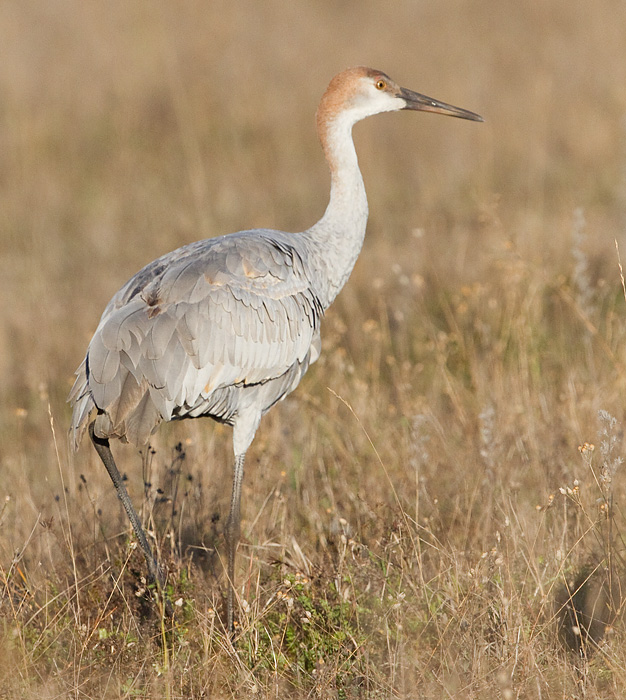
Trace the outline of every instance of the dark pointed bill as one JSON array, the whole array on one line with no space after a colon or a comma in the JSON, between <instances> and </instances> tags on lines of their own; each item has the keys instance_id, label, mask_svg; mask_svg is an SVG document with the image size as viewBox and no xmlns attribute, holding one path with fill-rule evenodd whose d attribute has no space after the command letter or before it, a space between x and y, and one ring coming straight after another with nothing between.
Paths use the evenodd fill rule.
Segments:
<instances>
[{"instance_id":1,"label":"dark pointed bill","mask_svg":"<svg viewBox=\"0 0 626 700\"><path fill-rule=\"evenodd\" d=\"M400 88L400 95L406 102L406 106L402 109L425 111L481 122L485 121L480 115L464 109L450 105L405 88Z\"/></svg>"}]
</instances>

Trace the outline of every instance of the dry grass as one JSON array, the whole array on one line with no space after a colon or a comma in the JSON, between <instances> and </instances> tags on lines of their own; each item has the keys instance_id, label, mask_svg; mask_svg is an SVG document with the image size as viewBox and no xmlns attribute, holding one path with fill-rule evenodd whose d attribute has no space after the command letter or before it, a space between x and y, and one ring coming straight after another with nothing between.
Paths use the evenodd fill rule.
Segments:
<instances>
[{"instance_id":1,"label":"dry grass","mask_svg":"<svg viewBox=\"0 0 626 700\"><path fill-rule=\"evenodd\" d=\"M232 697L621 698L626 684L626 649L621 615L624 547L623 399L626 381L624 303L614 240L622 241L626 214L626 28L618 0L506 4L456 0L446 3L316 3L193 1L162 3L24 0L0 5L2 56L0 64L0 242L4 295L0 318L0 574L0 698L228 698ZM107 299L140 265L185 242L254 225L300 230L322 215L329 181L313 130L316 102L334 72L359 62L380 67L409 87L484 114L483 125L410 114L378 117L358 126L355 133L370 200L370 231L354 275L323 323L324 353L295 393L266 417L252 448L244 486L244 538L239 551L240 638L235 651L223 635L222 528L230 490L230 430L204 421L163 427L144 459L129 447L115 446L121 469L156 538L180 610L173 628L161 618L142 580L144 566L107 476L88 444L71 460L66 445L70 380Z\"/></svg>"}]
</instances>

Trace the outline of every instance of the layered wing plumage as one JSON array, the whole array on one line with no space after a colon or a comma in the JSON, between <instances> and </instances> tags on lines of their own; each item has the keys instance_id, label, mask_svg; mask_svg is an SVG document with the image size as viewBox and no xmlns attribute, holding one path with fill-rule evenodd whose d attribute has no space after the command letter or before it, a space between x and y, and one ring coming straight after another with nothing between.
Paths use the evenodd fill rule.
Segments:
<instances>
[{"instance_id":1,"label":"layered wing plumage","mask_svg":"<svg viewBox=\"0 0 626 700\"><path fill-rule=\"evenodd\" d=\"M319 323L323 310L297 247L297 237L272 231L243 232L195 243L155 260L134 276L110 301L96 330L70 396L74 409L72 427L77 445L93 407L99 409L96 430L103 436L114 436L144 445L161 420L201 414L212 394L231 386L245 387L278 379L296 365L307 366L319 356ZM228 421L237 411L237 405L228 405L216 418ZM229 403L236 404L237 393L227 393Z\"/></svg>"}]
</instances>

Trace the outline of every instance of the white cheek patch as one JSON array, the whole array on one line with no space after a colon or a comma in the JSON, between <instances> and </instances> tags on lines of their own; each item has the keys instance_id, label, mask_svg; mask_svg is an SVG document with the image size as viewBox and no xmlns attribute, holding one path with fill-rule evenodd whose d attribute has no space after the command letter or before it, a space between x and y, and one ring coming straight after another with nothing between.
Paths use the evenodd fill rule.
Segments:
<instances>
[{"instance_id":1,"label":"white cheek patch","mask_svg":"<svg viewBox=\"0 0 626 700\"><path fill-rule=\"evenodd\" d=\"M406 106L406 101L402 98L392 95L385 91L378 90L372 85L368 85L368 92L356 95L352 102L350 112L354 122L379 113L403 110Z\"/></svg>"}]
</instances>

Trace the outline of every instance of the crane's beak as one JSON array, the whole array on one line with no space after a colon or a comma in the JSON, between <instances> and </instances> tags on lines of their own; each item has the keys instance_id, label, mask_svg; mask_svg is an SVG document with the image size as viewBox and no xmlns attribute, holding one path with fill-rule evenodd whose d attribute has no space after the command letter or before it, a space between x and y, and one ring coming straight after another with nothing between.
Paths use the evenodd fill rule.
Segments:
<instances>
[{"instance_id":1,"label":"crane's beak","mask_svg":"<svg viewBox=\"0 0 626 700\"><path fill-rule=\"evenodd\" d=\"M485 121L480 115L464 109L447 104L405 88L400 88L400 92L398 96L405 100L406 106L402 109L425 111L481 122Z\"/></svg>"}]
</instances>

